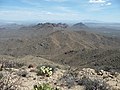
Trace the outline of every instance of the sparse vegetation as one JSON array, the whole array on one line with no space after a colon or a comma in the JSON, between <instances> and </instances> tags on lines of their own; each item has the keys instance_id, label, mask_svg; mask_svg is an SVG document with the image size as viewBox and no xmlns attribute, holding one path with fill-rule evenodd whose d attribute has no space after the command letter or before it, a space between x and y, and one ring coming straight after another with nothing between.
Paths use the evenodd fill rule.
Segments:
<instances>
[{"instance_id":1,"label":"sparse vegetation","mask_svg":"<svg viewBox=\"0 0 120 90\"><path fill-rule=\"evenodd\" d=\"M69 27L67 24L57 23L59 24L51 23L38 23L40 24L29 26L23 26L18 29L16 28L15 30L6 27L3 30L0 26L0 83L0 90L18 90L18 86L22 90L60 90L54 87L58 87L63 90L75 90L78 85L77 90L81 90L81 86L86 87L86 90L110 90L108 86L112 87L117 86L114 88L120 88L120 72L119 74L120 68L120 39L115 38L111 38L91 32L87 32L88 26L82 23L79 23ZM21 86L21 84L26 86L30 89L22 89L25 88ZM41 83L38 86L37 83ZM34 86L33 88L33 84L37 84ZM101 29L98 30L101 31Z\"/></svg>"},{"instance_id":2,"label":"sparse vegetation","mask_svg":"<svg viewBox=\"0 0 120 90\"><path fill-rule=\"evenodd\" d=\"M92 80L87 77L84 77L80 80L79 80L78 84L81 85L85 85L86 89L87 90L110 90L109 86L104 82L103 82L100 80L94 79L96 80Z\"/></svg>"},{"instance_id":3,"label":"sparse vegetation","mask_svg":"<svg viewBox=\"0 0 120 90\"><path fill-rule=\"evenodd\" d=\"M21 87L20 77L13 76L11 71L10 73L6 73L5 76L3 76L0 80L0 90L18 90L19 88L20 85Z\"/></svg>"},{"instance_id":4,"label":"sparse vegetation","mask_svg":"<svg viewBox=\"0 0 120 90\"><path fill-rule=\"evenodd\" d=\"M22 63L10 60L6 61L4 61L0 60L0 64L1 62L3 66L3 68L20 68L26 64Z\"/></svg>"}]
</instances>

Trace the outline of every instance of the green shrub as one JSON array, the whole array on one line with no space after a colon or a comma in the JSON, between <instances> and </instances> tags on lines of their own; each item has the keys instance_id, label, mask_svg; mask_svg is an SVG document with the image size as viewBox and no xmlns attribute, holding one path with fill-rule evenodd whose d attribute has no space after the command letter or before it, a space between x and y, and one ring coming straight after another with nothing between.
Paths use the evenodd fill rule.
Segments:
<instances>
[{"instance_id":1,"label":"green shrub","mask_svg":"<svg viewBox=\"0 0 120 90\"><path fill-rule=\"evenodd\" d=\"M0 81L3 77L3 74L1 72L0 75Z\"/></svg>"},{"instance_id":2,"label":"green shrub","mask_svg":"<svg viewBox=\"0 0 120 90\"><path fill-rule=\"evenodd\" d=\"M54 70L52 67L48 66L41 66L39 67L38 68L37 75L39 76L40 75L47 76L48 77L52 75Z\"/></svg>"},{"instance_id":3,"label":"green shrub","mask_svg":"<svg viewBox=\"0 0 120 90\"><path fill-rule=\"evenodd\" d=\"M56 88L55 89L53 88L48 84L42 83L44 84L35 85L33 90L60 90Z\"/></svg>"},{"instance_id":4,"label":"green shrub","mask_svg":"<svg viewBox=\"0 0 120 90\"><path fill-rule=\"evenodd\" d=\"M83 78L78 81L78 85L84 85L86 88L86 90L110 90L110 88L105 82L98 79L92 80L89 78L84 76Z\"/></svg>"}]
</instances>

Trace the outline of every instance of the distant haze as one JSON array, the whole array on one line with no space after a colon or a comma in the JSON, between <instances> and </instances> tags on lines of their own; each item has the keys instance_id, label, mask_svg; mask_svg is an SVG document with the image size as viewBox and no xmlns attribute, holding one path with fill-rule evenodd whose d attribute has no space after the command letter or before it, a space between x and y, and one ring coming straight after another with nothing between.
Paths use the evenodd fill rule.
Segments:
<instances>
[{"instance_id":1,"label":"distant haze","mask_svg":"<svg viewBox=\"0 0 120 90\"><path fill-rule=\"evenodd\" d=\"M9 22L72 22L87 21L91 21L108 22L120 22L120 11L119 13L120 4L119 0L0 0L0 21Z\"/></svg>"}]
</instances>

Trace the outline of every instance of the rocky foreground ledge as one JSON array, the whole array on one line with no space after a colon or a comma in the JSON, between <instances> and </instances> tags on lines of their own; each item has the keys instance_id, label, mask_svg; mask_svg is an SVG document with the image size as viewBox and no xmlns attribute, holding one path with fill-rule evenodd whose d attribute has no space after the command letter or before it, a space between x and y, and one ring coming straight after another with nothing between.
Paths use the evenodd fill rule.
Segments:
<instances>
[{"instance_id":1,"label":"rocky foreground ledge","mask_svg":"<svg viewBox=\"0 0 120 90\"><path fill-rule=\"evenodd\" d=\"M35 86L42 84L46 84L46 83L50 85L52 87L57 89L45 89L48 90L120 90L120 73L113 71L109 72L102 70L96 70L89 68L83 68L82 70L78 70L70 69L65 70L55 67L54 71L50 76L44 75L38 75L38 68L31 65L27 66L22 66L22 67L17 69L15 68L3 68L0 72L0 90L35 90L34 87ZM43 89L38 89L41 90L45 90ZM38 90L37 88L36 90Z\"/></svg>"}]
</instances>

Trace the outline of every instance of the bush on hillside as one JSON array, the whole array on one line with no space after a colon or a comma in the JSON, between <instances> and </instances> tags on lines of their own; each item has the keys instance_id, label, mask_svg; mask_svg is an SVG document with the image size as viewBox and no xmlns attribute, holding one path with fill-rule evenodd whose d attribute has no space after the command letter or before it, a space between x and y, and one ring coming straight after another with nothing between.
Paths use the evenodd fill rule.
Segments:
<instances>
[{"instance_id":1,"label":"bush on hillside","mask_svg":"<svg viewBox=\"0 0 120 90\"><path fill-rule=\"evenodd\" d=\"M80 85L84 85L86 88L86 90L110 90L110 88L106 83L102 81L97 79L93 80L92 80L87 77L83 77L82 79L78 81L79 86Z\"/></svg>"},{"instance_id":2,"label":"bush on hillside","mask_svg":"<svg viewBox=\"0 0 120 90\"><path fill-rule=\"evenodd\" d=\"M3 77L3 74L1 72L0 75L0 81Z\"/></svg>"},{"instance_id":3,"label":"bush on hillside","mask_svg":"<svg viewBox=\"0 0 120 90\"><path fill-rule=\"evenodd\" d=\"M23 63L18 62L10 60L11 61L1 61L0 59L0 64L4 65L3 66L3 68L21 68L21 67L26 65Z\"/></svg>"}]
</instances>

